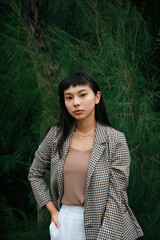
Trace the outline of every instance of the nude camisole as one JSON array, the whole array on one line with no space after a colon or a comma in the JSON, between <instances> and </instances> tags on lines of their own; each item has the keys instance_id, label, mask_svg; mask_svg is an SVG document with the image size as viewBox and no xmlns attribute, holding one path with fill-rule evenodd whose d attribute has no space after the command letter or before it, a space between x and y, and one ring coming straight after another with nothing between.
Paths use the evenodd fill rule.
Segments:
<instances>
[{"instance_id":1,"label":"nude camisole","mask_svg":"<svg viewBox=\"0 0 160 240\"><path fill-rule=\"evenodd\" d=\"M85 150L80 150L70 147L67 155L65 161L63 169L64 187L64 194L62 198L61 202L68 205L76 205L83 206L85 197L86 190L86 186L87 174L90 156L91 153L91 149Z\"/></svg>"}]
</instances>

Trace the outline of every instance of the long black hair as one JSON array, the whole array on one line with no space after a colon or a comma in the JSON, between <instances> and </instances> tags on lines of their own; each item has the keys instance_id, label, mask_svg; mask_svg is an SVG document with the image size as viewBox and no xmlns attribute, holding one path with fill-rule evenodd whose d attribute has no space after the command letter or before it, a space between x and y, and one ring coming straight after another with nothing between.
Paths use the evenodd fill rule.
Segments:
<instances>
[{"instance_id":1,"label":"long black hair","mask_svg":"<svg viewBox=\"0 0 160 240\"><path fill-rule=\"evenodd\" d=\"M98 91L100 91L99 87L94 78L89 74L85 72L78 72L64 79L60 82L58 90L59 94L60 104L60 114L58 126L62 135L61 136L58 142L57 149L60 155L61 155L62 151L62 147L74 124L75 124L75 120L69 113L65 105L64 94L64 90L68 89L71 86L76 87L74 86L81 85L88 85L93 91L95 95L96 95ZM102 124L112 127L112 126L109 121L108 118L103 100L101 95L100 101L99 103L95 105L95 119Z\"/></svg>"}]
</instances>

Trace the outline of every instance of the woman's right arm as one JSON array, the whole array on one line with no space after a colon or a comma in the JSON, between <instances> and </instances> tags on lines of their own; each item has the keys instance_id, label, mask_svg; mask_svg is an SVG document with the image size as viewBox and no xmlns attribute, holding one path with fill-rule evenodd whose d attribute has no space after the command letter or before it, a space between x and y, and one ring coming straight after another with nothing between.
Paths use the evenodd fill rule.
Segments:
<instances>
[{"instance_id":1,"label":"woman's right arm","mask_svg":"<svg viewBox=\"0 0 160 240\"><path fill-rule=\"evenodd\" d=\"M49 211L51 215L51 222L55 221L54 222L57 228L59 224L58 220L58 216L59 212L54 205L49 189L44 179L44 175L49 169L50 171L51 148L51 144L53 140L55 134L55 130L53 126L49 131L46 136L42 142L39 146L35 154L35 157L31 166L29 170L28 179L30 181L33 192L39 206L41 208L45 206Z\"/></svg>"},{"instance_id":2,"label":"woman's right arm","mask_svg":"<svg viewBox=\"0 0 160 240\"><path fill-rule=\"evenodd\" d=\"M48 202L52 201L52 196L51 198L50 192L46 183L44 179L44 174L50 169L51 149L50 143L52 142L53 134L53 129L51 128L40 145L35 153L35 157L34 158L31 166L29 170L28 180L30 181L33 192L38 204L40 208L44 207Z\"/></svg>"}]
</instances>

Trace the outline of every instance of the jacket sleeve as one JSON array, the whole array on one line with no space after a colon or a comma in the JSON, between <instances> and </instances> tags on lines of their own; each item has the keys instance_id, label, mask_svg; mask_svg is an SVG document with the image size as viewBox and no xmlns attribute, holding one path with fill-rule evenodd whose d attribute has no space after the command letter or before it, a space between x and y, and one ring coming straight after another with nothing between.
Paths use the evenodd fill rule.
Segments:
<instances>
[{"instance_id":1,"label":"jacket sleeve","mask_svg":"<svg viewBox=\"0 0 160 240\"><path fill-rule=\"evenodd\" d=\"M106 209L102 225L99 232L97 240L108 239L106 240L117 239L122 239L123 223L123 215L122 213L124 205L123 203L126 195L126 189L128 185L128 181L130 164L130 156L128 147L124 133L120 132L119 131L114 141L114 145L112 153L111 162L111 167L109 183L109 188L108 197L106 205Z\"/></svg>"},{"instance_id":2,"label":"jacket sleeve","mask_svg":"<svg viewBox=\"0 0 160 240\"><path fill-rule=\"evenodd\" d=\"M46 171L50 170L51 149L50 143L52 142L53 134L53 129L51 128L42 142L35 153L35 157L31 166L29 170L28 179L30 181L33 192L38 204L41 209L47 202L52 201L52 197L51 197L49 189L44 179L44 175L46 172Z\"/></svg>"}]
</instances>

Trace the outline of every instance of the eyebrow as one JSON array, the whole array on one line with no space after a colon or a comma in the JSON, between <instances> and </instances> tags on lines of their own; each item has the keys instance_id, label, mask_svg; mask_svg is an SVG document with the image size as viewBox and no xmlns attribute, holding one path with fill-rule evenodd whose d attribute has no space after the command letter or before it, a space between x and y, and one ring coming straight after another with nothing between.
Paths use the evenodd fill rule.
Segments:
<instances>
[{"instance_id":1,"label":"eyebrow","mask_svg":"<svg viewBox=\"0 0 160 240\"><path fill-rule=\"evenodd\" d=\"M87 91L87 89L82 89L76 92L79 93L83 91ZM68 92L67 92L63 95L72 95L72 93Z\"/></svg>"}]
</instances>

